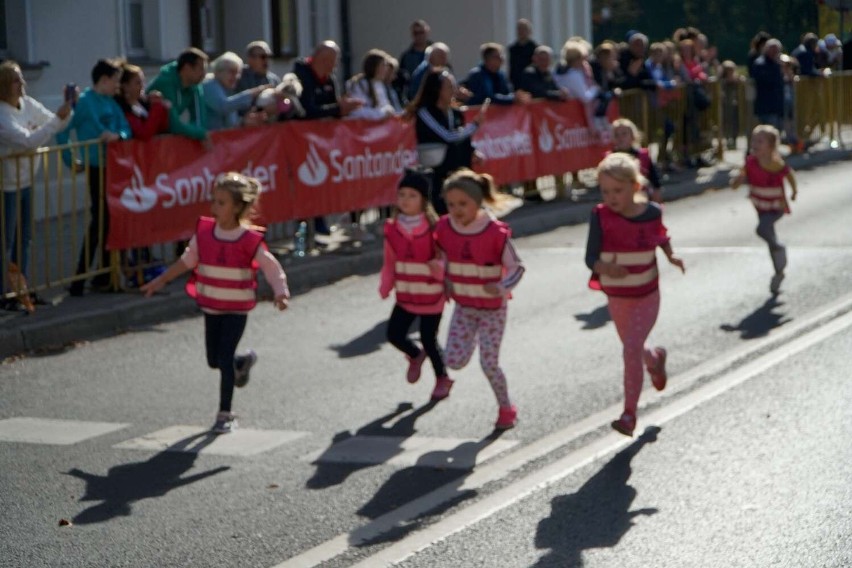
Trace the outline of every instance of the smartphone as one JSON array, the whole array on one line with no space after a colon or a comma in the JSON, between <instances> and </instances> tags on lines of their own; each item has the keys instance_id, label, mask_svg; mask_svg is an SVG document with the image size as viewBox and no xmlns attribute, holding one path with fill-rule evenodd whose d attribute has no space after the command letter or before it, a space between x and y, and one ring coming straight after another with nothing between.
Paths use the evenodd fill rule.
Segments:
<instances>
[{"instance_id":1,"label":"smartphone","mask_svg":"<svg viewBox=\"0 0 852 568\"><path fill-rule=\"evenodd\" d=\"M65 85L64 93L64 97L65 101L70 103L73 109L75 107L76 101L76 94L77 88L75 83L71 82Z\"/></svg>"}]
</instances>

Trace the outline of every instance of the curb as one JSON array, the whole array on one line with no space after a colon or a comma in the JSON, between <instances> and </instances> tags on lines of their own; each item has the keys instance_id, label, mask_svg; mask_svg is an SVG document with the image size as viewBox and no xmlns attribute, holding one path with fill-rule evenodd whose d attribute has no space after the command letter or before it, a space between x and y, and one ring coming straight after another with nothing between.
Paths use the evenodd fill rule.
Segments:
<instances>
[{"instance_id":1,"label":"curb","mask_svg":"<svg viewBox=\"0 0 852 568\"><path fill-rule=\"evenodd\" d=\"M41 351L60 350L77 342L106 337L157 324L199 314L196 304L182 292L183 282L176 282L166 288L166 292L149 299L130 293L90 295L56 307L57 312L49 317L34 319L23 316L0 329L0 360ZM282 261L293 295L302 294L314 288L331 284L349 276L376 274L384 261L381 240L355 254L335 254L302 261L286 258ZM560 227L585 223L598 200L595 192L580 201L564 201L527 204L503 218L510 224L515 238L548 232ZM737 166L724 162L713 168L712 175L702 174L698 180L689 179L689 172L676 173L664 188L666 202L699 195L707 190L729 187L729 170ZM790 156L786 159L793 169L808 169L835 161L850 159L850 151L835 149L827 149L814 154ZM258 293L262 297L270 295L271 290L261 277ZM743 155L741 151L734 151L729 155L736 160Z\"/></svg>"}]
</instances>

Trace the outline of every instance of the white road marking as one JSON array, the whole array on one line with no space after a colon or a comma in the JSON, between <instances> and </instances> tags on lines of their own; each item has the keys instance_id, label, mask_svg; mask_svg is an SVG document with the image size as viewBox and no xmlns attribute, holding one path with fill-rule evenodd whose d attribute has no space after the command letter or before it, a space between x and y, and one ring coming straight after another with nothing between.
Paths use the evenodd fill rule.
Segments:
<instances>
[{"instance_id":1,"label":"white road marking","mask_svg":"<svg viewBox=\"0 0 852 568\"><path fill-rule=\"evenodd\" d=\"M408 437L354 436L323 450L312 453L300 458L304 461L328 463L344 463L385 464L402 467L417 466L467 470L516 445L518 441L500 440L483 440L440 438L414 436Z\"/></svg>"},{"instance_id":2,"label":"white road marking","mask_svg":"<svg viewBox=\"0 0 852 568\"><path fill-rule=\"evenodd\" d=\"M563 479L589 463L616 452L630 444L633 440L613 432L573 453L461 510L457 513L411 535L356 564L351 568L374 568L392 566L498 512ZM780 349L768 353L721 378L710 383L642 417L641 421L645 426L665 424L764 372L787 359L852 326L852 313L848 313L833 321L794 340Z\"/></svg>"},{"instance_id":3,"label":"white road marking","mask_svg":"<svg viewBox=\"0 0 852 568\"><path fill-rule=\"evenodd\" d=\"M308 432L269 430L256 430L240 428L229 434L221 435L214 434L207 428L194 426L176 425L146 435L122 442L112 447L118 449L140 450L157 452L170 451L235 456L248 456L264 452L308 435Z\"/></svg>"},{"instance_id":4,"label":"white road marking","mask_svg":"<svg viewBox=\"0 0 852 568\"><path fill-rule=\"evenodd\" d=\"M128 424L38 418L30 417L17 417L0 420L0 441L40 444L63 445L69 445L125 428Z\"/></svg>"},{"instance_id":5,"label":"white road marking","mask_svg":"<svg viewBox=\"0 0 852 568\"><path fill-rule=\"evenodd\" d=\"M344 553L352 546L357 546L410 522L442 504L458 497L461 492L478 489L490 482L505 478L508 474L607 424L622 411L620 403L601 411L485 464L463 479L438 488L348 533L339 535L272 567L277 568L304 568L318 565ZM645 390L640 410L693 386L702 379L715 376L760 353L785 345L797 336L852 310L852 294L847 294L760 339L754 340L705 362L680 375L669 378L669 387L662 393ZM571 455L584 455L590 450L584 449Z\"/></svg>"}]
</instances>

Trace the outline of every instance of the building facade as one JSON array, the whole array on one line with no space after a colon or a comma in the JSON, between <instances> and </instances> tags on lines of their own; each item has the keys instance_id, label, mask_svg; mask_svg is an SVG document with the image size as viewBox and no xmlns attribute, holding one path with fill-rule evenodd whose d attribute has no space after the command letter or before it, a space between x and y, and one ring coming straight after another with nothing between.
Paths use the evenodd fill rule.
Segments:
<instances>
[{"instance_id":1,"label":"building facade","mask_svg":"<svg viewBox=\"0 0 852 568\"><path fill-rule=\"evenodd\" d=\"M359 71L361 58L368 49L379 47L397 56L410 44L409 24L420 17L430 24L433 40L446 42L452 49L452 63L460 77L479 62L479 45L490 40L507 45L515 40L515 22L522 17L532 20L535 40L553 47L556 52L568 37L578 35L591 39L591 0L353 0L73 0L0 0L0 58L14 59L23 65L29 93L53 109L60 103L63 86L70 81L84 87L90 84L89 72L97 58L123 56L143 67L149 80L154 77L161 65L174 59L181 50L193 44L214 56L228 49L242 55L246 43L262 38L272 46L276 55L271 68L279 74L289 71L295 58L309 54L317 42L333 38L343 49L340 77Z\"/></svg>"}]
</instances>

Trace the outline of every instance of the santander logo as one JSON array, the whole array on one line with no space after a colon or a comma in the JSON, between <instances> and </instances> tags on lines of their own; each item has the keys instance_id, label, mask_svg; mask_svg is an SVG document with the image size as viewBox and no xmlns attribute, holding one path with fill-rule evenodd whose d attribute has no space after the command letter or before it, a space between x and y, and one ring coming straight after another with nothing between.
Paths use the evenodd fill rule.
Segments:
<instances>
[{"instance_id":1,"label":"santander logo","mask_svg":"<svg viewBox=\"0 0 852 568\"><path fill-rule=\"evenodd\" d=\"M325 182L328 176L329 172L328 166L321 159L315 146L311 141L309 150L305 161L297 168L297 174L300 180L305 184L309 186L318 186Z\"/></svg>"},{"instance_id":2,"label":"santander logo","mask_svg":"<svg viewBox=\"0 0 852 568\"><path fill-rule=\"evenodd\" d=\"M550 153L554 147L554 138L550 132L547 121L543 119L539 127L538 145L541 151L545 153Z\"/></svg>"},{"instance_id":3,"label":"santander logo","mask_svg":"<svg viewBox=\"0 0 852 568\"><path fill-rule=\"evenodd\" d=\"M137 213L143 213L153 208L157 204L158 195L155 190L145 185L142 173L138 166L134 166L134 172L130 182L130 186L125 188L122 192L120 199L123 206L130 211Z\"/></svg>"}]
</instances>

